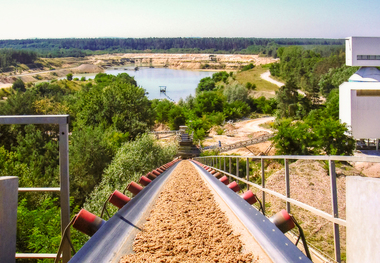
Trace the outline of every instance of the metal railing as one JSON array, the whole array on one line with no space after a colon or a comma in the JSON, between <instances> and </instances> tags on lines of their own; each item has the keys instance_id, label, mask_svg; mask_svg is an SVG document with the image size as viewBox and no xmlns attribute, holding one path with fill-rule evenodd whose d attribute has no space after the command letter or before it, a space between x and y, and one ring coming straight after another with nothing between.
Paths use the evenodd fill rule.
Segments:
<instances>
[{"instance_id":1,"label":"metal railing","mask_svg":"<svg viewBox=\"0 0 380 263\"><path fill-rule=\"evenodd\" d=\"M69 154L68 142L69 126L68 128L69 120L69 115L24 115L20 116L0 116L0 125L23 124L59 124L59 160L60 182L60 187L40 188L19 188L18 192L60 192L61 218L61 233L63 234L64 229L70 223L70 211L69 188ZM15 258L55 258L56 254L28 253L29 254L17 253ZM65 263L69 261L71 257L71 249L69 243L65 242L63 245L62 262ZM71 236L69 232L67 236Z\"/></svg>"},{"instance_id":2,"label":"metal railing","mask_svg":"<svg viewBox=\"0 0 380 263\"><path fill-rule=\"evenodd\" d=\"M257 138L249 139L250 140L239 141L234 143L221 146L218 144L204 147L202 150L205 150L216 149L220 152L228 151L230 150L256 144L261 143L267 141L274 136L271 134L267 134L269 135L264 135Z\"/></svg>"},{"instance_id":3,"label":"metal railing","mask_svg":"<svg viewBox=\"0 0 380 263\"><path fill-rule=\"evenodd\" d=\"M336 161L355 162L369 162L380 163L380 157L369 157L365 156L361 157L345 156L283 156L216 156L198 157L194 159L226 175L246 184L248 189L250 185L263 192L262 193L262 206L265 213L265 194L267 193L276 197L286 202L286 209L290 214L291 204L295 205L325 219L333 223L334 245L334 254L336 262L341 262L339 226L346 226L346 220L339 217L338 208L338 202L335 163ZM294 199L290 197L290 192L289 160L303 160L326 161L329 163L330 186L331 187L332 213L330 214L317 208ZM265 168L264 161L267 160L283 160L285 169L285 195L265 187ZM261 160L261 185L248 181L250 180L249 169L249 160ZM245 159L246 163L246 179L239 176L239 159ZM236 169L236 175L231 173L232 159L235 159ZM229 164L229 172L226 171L227 157ZM222 158L224 165L224 169L222 169Z\"/></svg>"}]
</instances>

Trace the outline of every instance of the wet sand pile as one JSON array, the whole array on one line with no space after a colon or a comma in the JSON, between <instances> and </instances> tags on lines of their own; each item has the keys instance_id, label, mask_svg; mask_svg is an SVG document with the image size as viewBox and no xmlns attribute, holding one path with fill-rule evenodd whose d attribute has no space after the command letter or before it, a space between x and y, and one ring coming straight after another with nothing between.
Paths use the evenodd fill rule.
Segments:
<instances>
[{"instance_id":1,"label":"wet sand pile","mask_svg":"<svg viewBox=\"0 0 380 263\"><path fill-rule=\"evenodd\" d=\"M193 165L189 162L183 161L178 166L164 190L160 195L153 210L143 227L143 230L137 235L133 245L134 254L127 255L122 258L120 263L135 262L252 262L254 258L251 253L247 254L242 253L243 245L239 238L239 235L234 234L226 216L217 205L211 192L204 184Z\"/></svg>"}]
</instances>

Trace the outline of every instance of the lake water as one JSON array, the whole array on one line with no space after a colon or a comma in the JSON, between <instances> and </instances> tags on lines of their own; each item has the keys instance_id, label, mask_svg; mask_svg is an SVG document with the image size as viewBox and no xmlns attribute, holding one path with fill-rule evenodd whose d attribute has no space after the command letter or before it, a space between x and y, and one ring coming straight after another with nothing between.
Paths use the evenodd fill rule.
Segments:
<instances>
[{"instance_id":1,"label":"lake water","mask_svg":"<svg viewBox=\"0 0 380 263\"><path fill-rule=\"evenodd\" d=\"M131 67L125 67L121 68L110 68L104 71L105 73L115 75L122 73L126 73L135 77L137 84L145 89L149 94L147 95L149 99L160 99L166 98L165 95L161 94L159 86L166 86L166 93L172 100L177 101L182 97L184 99L190 94L194 95L196 87L201 79L210 76L216 72L206 71L176 70L167 68L158 68L140 67L138 71L136 71ZM96 74L74 74L73 77L80 79L83 75L87 79L93 79Z\"/></svg>"}]
</instances>

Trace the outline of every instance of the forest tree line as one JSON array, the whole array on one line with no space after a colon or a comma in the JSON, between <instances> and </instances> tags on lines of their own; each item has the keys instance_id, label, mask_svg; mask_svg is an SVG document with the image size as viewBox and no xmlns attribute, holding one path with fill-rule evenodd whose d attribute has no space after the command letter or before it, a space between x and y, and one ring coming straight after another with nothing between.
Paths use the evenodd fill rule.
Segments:
<instances>
[{"instance_id":1,"label":"forest tree line","mask_svg":"<svg viewBox=\"0 0 380 263\"><path fill-rule=\"evenodd\" d=\"M66 39L32 39L10 40L0 40L0 48L26 49L38 52L42 57L81 57L86 55L107 53L124 52L153 52L176 53L230 53L253 54L259 54L276 57L275 50L281 46L298 45L321 46L340 46L344 44L344 40L340 39L313 39L291 38L188 38L98 38L88 39L68 38Z\"/></svg>"},{"instance_id":2,"label":"forest tree line","mask_svg":"<svg viewBox=\"0 0 380 263\"><path fill-rule=\"evenodd\" d=\"M4 49L0 49L0 72L5 71L6 71L12 66L16 66L19 64L29 64L34 63L38 56L37 52L28 50L18 50L6 48Z\"/></svg>"}]
</instances>

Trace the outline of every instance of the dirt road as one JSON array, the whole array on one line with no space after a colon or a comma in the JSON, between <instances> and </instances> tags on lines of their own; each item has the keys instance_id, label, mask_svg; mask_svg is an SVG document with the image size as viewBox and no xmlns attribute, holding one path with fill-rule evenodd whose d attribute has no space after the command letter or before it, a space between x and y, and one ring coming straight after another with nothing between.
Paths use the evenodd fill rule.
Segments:
<instances>
[{"instance_id":1,"label":"dirt road","mask_svg":"<svg viewBox=\"0 0 380 263\"><path fill-rule=\"evenodd\" d=\"M285 85L284 83L277 81L271 78L270 71L268 71L260 75L261 78L274 84L278 86L279 87L281 87ZM306 96L306 95L302 90L298 89L298 93L304 96Z\"/></svg>"},{"instance_id":2,"label":"dirt road","mask_svg":"<svg viewBox=\"0 0 380 263\"><path fill-rule=\"evenodd\" d=\"M260 76L261 78L278 86L279 87L284 86L285 84L281 82L275 80L270 77L270 71L267 71L263 73Z\"/></svg>"},{"instance_id":3,"label":"dirt road","mask_svg":"<svg viewBox=\"0 0 380 263\"><path fill-rule=\"evenodd\" d=\"M222 145L231 144L261 136L268 133L274 133L270 130L262 127L260 125L265 123L274 121L275 117L265 117L256 119L238 122L233 124L227 124L224 126L225 132L223 135L218 135L214 132L210 132L209 137L203 142L203 146L217 145L220 141ZM270 141L254 145L248 146L249 150L245 148L241 148L229 151L226 153L236 153L244 155L252 155L252 153L258 154L265 151L271 143Z\"/></svg>"}]
</instances>

